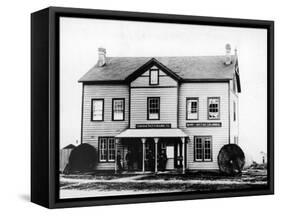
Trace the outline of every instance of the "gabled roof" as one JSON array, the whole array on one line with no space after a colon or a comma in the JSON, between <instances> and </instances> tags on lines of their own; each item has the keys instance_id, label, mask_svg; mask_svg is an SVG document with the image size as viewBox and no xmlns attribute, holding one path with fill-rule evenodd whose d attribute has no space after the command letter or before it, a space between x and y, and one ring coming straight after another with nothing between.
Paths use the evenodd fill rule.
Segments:
<instances>
[{"instance_id":1,"label":"gabled roof","mask_svg":"<svg viewBox=\"0 0 281 216\"><path fill-rule=\"evenodd\" d=\"M151 67L156 66L161 70L164 71L164 72L175 80L177 81L182 79L181 78L181 77L175 73L167 67L160 62L154 58L151 59L135 71L128 76L125 80L129 82L133 81L135 79L143 73L151 68Z\"/></svg>"},{"instance_id":2,"label":"gabled roof","mask_svg":"<svg viewBox=\"0 0 281 216\"><path fill-rule=\"evenodd\" d=\"M134 73L141 70L141 69L153 61L154 63L156 62L166 69L174 78L179 78L177 79L182 81L195 80L205 80L209 81L216 80L228 80L232 79L235 72L236 62L236 57L233 55L231 56L233 64L232 62L229 66L225 64L225 55L221 56L188 56L166 57L106 57L106 63L103 67L99 67L97 64L86 73L83 77L79 79L79 82L108 82L117 83L121 82L130 81Z\"/></svg>"}]
</instances>

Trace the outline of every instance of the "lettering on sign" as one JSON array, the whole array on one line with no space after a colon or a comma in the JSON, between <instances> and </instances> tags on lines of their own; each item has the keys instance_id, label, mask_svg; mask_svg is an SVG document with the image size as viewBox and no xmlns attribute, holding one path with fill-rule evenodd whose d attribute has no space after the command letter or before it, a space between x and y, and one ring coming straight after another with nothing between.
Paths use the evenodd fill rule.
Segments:
<instances>
[{"instance_id":1,"label":"lettering on sign","mask_svg":"<svg viewBox=\"0 0 281 216\"><path fill-rule=\"evenodd\" d=\"M220 122L201 122L197 123L186 123L186 127L222 127L222 123Z\"/></svg>"},{"instance_id":2,"label":"lettering on sign","mask_svg":"<svg viewBox=\"0 0 281 216\"><path fill-rule=\"evenodd\" d=\"M171 124L136 124L136 128L139 129L143 129L158 128L171 128Z\"/></svg>"}]
</instances>

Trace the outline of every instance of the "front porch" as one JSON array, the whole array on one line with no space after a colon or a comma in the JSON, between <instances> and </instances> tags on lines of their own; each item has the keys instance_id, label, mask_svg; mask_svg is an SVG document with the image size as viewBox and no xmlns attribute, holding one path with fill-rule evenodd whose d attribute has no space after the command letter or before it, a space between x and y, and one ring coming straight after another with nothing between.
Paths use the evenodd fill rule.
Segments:
<instances>
[{"instance_id":1,"label":"front porch","mask_svg":"<svg viewBox=\"0 0 281 216\"><path fill-rule=\"evenodd\" d=\"M115 153L115 173L122 171L128 172L147 173L154 173L176 170L181 170L181 173L185 173L187 162L187 150L186 146L189 140L187 135L181 130L176 128L172 129L128 129L116 136ZM122 167L119 161L123 162ZM121 166L123 170L119 170Z\"/></svg>"}]
</instances>

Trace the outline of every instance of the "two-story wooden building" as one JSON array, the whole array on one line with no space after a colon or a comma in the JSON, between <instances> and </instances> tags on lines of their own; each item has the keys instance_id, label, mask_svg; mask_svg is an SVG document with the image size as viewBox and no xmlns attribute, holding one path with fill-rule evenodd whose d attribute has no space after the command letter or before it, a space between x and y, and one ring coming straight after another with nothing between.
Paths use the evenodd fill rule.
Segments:
<instances>
[{"instance_id":1,"label":"two-story wooden building","mask_svg":"<svg viewBox=\"0 0 281 216\"><path fill-rule=\"evenodd\" d=\"M99 48L99 59L96 65L85 74L79 81L83 84L82 97L82 107L81 142L92 144L98 151L98 170L117 170L116 158L118 153L124 161L126 155L129 149L134 158L133 169L146 172L148 165L146 156L149 150L155 155L154 172L158 170L157 161L158 153L164 151L168 159L166 165L166 170L178 169L203 170L218 169L217 156L222 146L229 143L238 143L238 94L241 90L237 54L231 55L230 45L226 44L226 55L220 56L138 57L107 57L105 48Z\"/></svg>"}]
</instances>

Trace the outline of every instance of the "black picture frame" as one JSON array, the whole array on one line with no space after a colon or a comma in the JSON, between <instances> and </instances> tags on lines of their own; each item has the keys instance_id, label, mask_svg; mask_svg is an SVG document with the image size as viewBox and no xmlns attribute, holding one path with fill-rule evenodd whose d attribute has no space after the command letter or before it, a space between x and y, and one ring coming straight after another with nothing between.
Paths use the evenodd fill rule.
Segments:
<instances>
[{"instance_id":1,"label":"black picture frame","mask_svg":"<svg viewBox=\"0 0 281 216\"><path fill-rule=\"evenodd\" d=\"M240 19L194 16L131 12L103 10L85 9L54 7L50 7L31 14L31 201L48 208L56 208L86 206L152 202L214 198L274 194L274 21ZM68 199L59 199L58 195L59 187L59 103L59 35L59 20L60 16L67 17L93 18L117 20L144 21L163 23L174 23L233 27L252 28L262 28L267 29L267 109L267 142L268 164L268 184L266 189L258 190L244 190L225 192L227 191L186 193L182 192L176 193L167 193L143 195L129 195L109 197L78 198Z\"/></svg>"}]
</instances>

